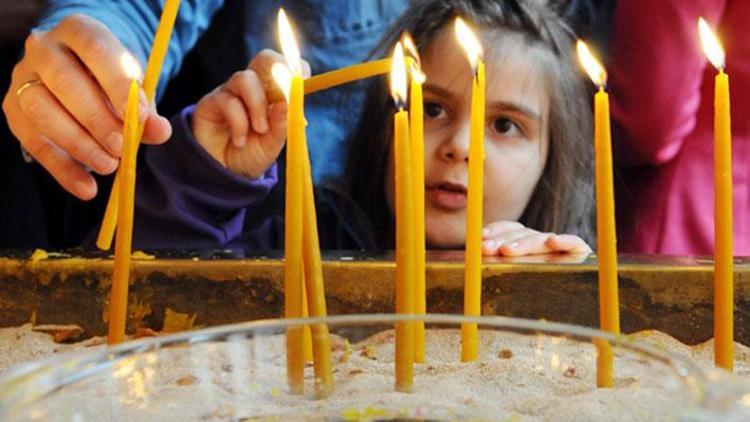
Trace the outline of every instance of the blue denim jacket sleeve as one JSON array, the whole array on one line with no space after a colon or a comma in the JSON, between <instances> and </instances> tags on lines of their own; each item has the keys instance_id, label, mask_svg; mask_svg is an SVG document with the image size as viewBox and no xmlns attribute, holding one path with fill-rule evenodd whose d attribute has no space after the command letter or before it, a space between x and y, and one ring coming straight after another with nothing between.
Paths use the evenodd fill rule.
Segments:
<instances>
[{"instance_id":1,"label":"blue denim jacket sleeve","mask_svg":"<svg viewBox=\"0 0 750 422\"><path fill-rule=\"evenodd\" d=\"M92 17L106 26L140 61L144 68L148 57L165 0L145 0L127 1L105 0L48 0L48 7L36 30L44 30L52 28L67 16L74 14L82 14ZM225 0L181 0L169 48L164 61L157 97L160 97L166 87L166 82L178 72L184 57L193 47L200 36L207 28L213 15L223 4Z\"/></svg>"}]
</instances>

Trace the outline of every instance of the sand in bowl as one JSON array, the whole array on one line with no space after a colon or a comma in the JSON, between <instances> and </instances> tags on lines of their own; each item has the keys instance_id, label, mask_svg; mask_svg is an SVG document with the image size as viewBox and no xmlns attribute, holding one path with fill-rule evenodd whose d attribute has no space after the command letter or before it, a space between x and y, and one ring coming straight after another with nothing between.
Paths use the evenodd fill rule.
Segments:
<instances>
[{"instance_id":1,"label":"sand in bowl","mask_svg":"<svg viewBox=\"0 0 750 422\"><path fill-rule=\"evenodd\" d=\"M615 388L596 389L596 349L590 341L600 333L579 327L504 318L482 318L480 324L480 358L476 362L460 363L460 316L429 316L426 338L426 363L415 364L413 393L394 392L394 334L391 328L396 316L334 317L328 320L333 335L335 392L327 399L314 400L311 364L306 369L306 396L290 395L286 388L284 322L268 321L218 328L130 343L108 351L101 349L56 358L9 371L0 385L0 419L5 420L348 420L410 419L427 420L656 420L699 419L706 416L706 374L700 367L710 368L713 348L706 346L689 347L660 332L644 332L615 344ZM748 373L748 349L738 347L738 372ZM672 353L696 357L700 364ZM657 346L640 345L642 339Z\"/></svg>"}]
</instances>

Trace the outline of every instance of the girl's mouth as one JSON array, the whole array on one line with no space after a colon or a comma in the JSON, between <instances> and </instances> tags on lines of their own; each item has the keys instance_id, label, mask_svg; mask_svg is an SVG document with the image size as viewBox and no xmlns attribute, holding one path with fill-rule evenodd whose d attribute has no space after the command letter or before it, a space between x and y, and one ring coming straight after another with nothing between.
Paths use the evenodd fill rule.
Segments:
<instances>
[{"instance_id":1,"label":"girl's mouth","mask_svg":"<svg viewBox=\"0 0 750 422\"><path fill-rule=\"evenodd\" d=\"M440 182L430 185L428 185L426 189L426 195L428 199L434 206L450 211L460 210L466 207L467 197L467 190L464 185L448 182Z\"/></svg>"}]
</instances>

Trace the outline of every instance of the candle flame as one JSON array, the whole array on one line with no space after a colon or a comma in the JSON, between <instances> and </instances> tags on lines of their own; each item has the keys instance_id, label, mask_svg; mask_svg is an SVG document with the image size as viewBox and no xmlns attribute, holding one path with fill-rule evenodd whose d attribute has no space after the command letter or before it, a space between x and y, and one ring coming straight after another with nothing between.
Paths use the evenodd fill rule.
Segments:
<instances>
[{"instance_id":1,"label":"candle flame","mask_svg":"<svg viewBox=\"0 0 750 422\"><path fill-rule=\"evenodd\" d=\"M601 64L592 53L584 41L578 40L577 43L577 51L580 62L595 85L602 87L606 85L607 73Z\"/></svg>"},{"instance_id":2,"label":"candle flame","mask_svg":"<svg viewBox=\"0 0 750 422\"><path fill-rule=\"evenodd\" d=\"M711 29L705 20L701 17L698 22L699 32L703 49L706 55L715 68L720 70L725 68L725 53L717 36Z\"/></svg>"},{"instance_id":3,"label":"candle flame","mask_svg":"<svg viewBox=\"0 0 750 422\"><path fill-rule=\"evenodd\" d=\"M459 42L466 52L472 68L476 71L478 63L484 53L480 42L475 34L463 20L459 16L455 22L455 32Z\"/></svg>"},{"instance_id":4,"label":"candle flame","mask_svg":"<svg viewBox=\"0 0 750 422\"><path fill-rule=\"evenodd\" d=\"M121 55L121 64L125 73L129 79L140 79L142 72L139 64L137 60L129 53L126 52Z\"/></svg>"},{"instance_id":5,"label":"candle flame","mask_svg":"<svg viewBox=\"0 0 750 422\"><path fill-rule=\"evenodd\" d=\"M419 54L415 44L411 36L407 31L402 36L401 42L402 42L406 53L414 60L409 60L409 66L411 78L417 83L422 84L426 81L426 77L422 71L421 73L421 63Z\"/></svg>"},{"instance_id":6,"label":"candle flame","mask_svg":"<svg viewBox=\"0 0 750 422\"><path fill-rule=\"evenodd\" d=\"M300 74L302 69L299 48L290 22L283 8L280 8L278 15L278 26L280 43L283 54L285 57L289 70L294 74Z\"/></svg>"},{"instance_id":7,"label":"candle flame","mask_svg":"<svg viewBox=\"0 0 750 422\"><path fill-rule=\"evenodd\" d=\"M398 108L399 107L403 107L406 100L407 85L406 80L406 69L403 48L401 42L397 42L394 52L392 61L390 79L391 93Z\"/></svg>"},{"instance_id":8,"label":"candle flame","mask_svg":"<svg viewBox=\"0 0 750 422\"><path fill-rule=\"evenodd\" d=\"M277 62L272 65L271 71L272 77L283 93L287 101L289 101L292 77L292 73L286 65Z\"/></svg>"}]
</instances>

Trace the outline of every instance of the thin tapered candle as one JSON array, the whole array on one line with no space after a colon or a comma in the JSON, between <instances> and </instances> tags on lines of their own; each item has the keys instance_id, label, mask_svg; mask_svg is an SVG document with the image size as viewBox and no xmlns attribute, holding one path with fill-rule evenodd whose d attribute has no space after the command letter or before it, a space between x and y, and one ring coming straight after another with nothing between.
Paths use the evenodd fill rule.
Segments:
<instances>
[{"instance_id":1,"label":"thin tapered candle","mask_svg":"<svg viewBox=\"0 0 750 422\"><path fill-rule=\"evenodd\" d=\"M305 279L306 302L309 307L310 317L325 317L327 313L324 291L325 293L315 206L311 167L306 141L302 141L303 203L303 255ZM331 338L326 324L315 324L311 327L305 326L312 331L312 349L316 398L324 398L329 396L334 388L331 349Z\"/></svg>"},{"instance_id":2,"label":"thin tapered candle","mask_svg":"<svg viewBox=\"0 0 750 422\"><path fill-rule=\"evenodd\" d=\"M598 91L595 95L594 114L595 180L597 228L597 257L598 261L600 326L604 331L620 334L618 279L613 173L612 164L609 98L604 88L606 81L606 73L603 68L591 53L585 43L579 41L577 45L579 58L593 81L598 87ZM597 386L609 388L613 386L614 372L613 351L609 342L597 342Z\"/></svg>"},{"instance_id":3,"label":"thin tapered candle","mask_svg":"<svg viewBox=\"0 0 750 422\"><path fill-rule=\"evenodd\" d=\"M715 237L714 264L714 319L715 365L732 372L734 361L734 341L733 324L734 320L733 251L732 169L731 146L731 131L729 81L728 76L725 72L725 55L720 43L704 20L699 18L699 30L704 50L712 63L718 70L715 80L714 107L714 180L715 188L714 197L715 213L714 217Z\"/></svg>"},{"instance_id":4,"label":"thin tapered candle","mask_svg":"<svg viewBox=\"0 0 750 422\"><path fill-rule=\"evenodd\" d=\"M143 89L149 102L151 104L154 100L164 58L168 47L177 13L181 0L167 0L164 7L155 35L143 82ZM116 225L118 208L120 175L118 170L113 183L102 223L96 242L97 247L105 251L110 249ZM145 126L139 122L137 130L137 146L140 142Z\"/></svg>"},{"instance_id":5,"label":"thin tapered candle","mask_svg":"<svg viewBox=\"0 0 750 422\"><path fill-rule=\"evenodd\" d=\"M472 82L468 174L467 211L465 253L464 314L468 316L481 316L482 252L481 248L482 234L484 145L485 103L485 73L484 64L481 58L482 52L481 44L475 35L461 19L457 17L455 27L457 37L467 53L474 75ZM461 361L466 362L477 360L478 355L478 329L476 323L463 323L461 327L462 336L461 349Z\"/></svg>"},{"instance_id":6,"label":"thin tapered candle","mask_svg":"<svg viewBox=\"0 0 750 422\"><path fill-rule=\"evenodd\" d=\"M303 292L303 268L302 235L303 217L302 213L303 203L303 183L301 146L304 123L301 119L303 102L302 88L303 84L302 79L299 75L292 76L287 121L287 145L285 217L285 318L297 318L303 316L302 305L304 299ZM292 327L287 330L287 363L288 379L290 390L294 395L304 392L303 378L304 372L304 356L303 327Z\"/></svg>"},{"instance_id":7,"label":"thin tapered candle","mask_svg":"<svg viewBox=\"0 0 750 422\"><path fill-rule=\"evenodd\" d=\"M278 84L287 95L288 101L287 119L285 225L285 301L284 306L286 318L303 317L303 304L306 299L304 295L303 213L304 195L304 162L303 155L305 139L304 104L303 82L298 49L291 26L282 8L278 14L279 35L287 66L276 64L272 69L272 73ZM291 394L300 394L304 392L304 375L305 347L303 339L304 331L302 326L288 328L286 338L286 352L288 384Z\"/></svg>"},{"instance_id":8,"label":"thin tapered candle","mask_svg":"<svg viewBox=\"0 0 750 422\"><path fill-rule=\"evenodd\" d=\"M138 126L139 85L137 79L140 71L134 58L128 54L124 54L122 60L125 71L131 79L124 118L124 140L121 167L123 184L119 192L120 196L118 218L119 231L116 238L113 279L112 283L109 308L108 344L120 344L124 340L127 320L127 306L132 244L132 237L135 189L136 155L137 130Z\"/></svg>"},{"instance_id":9,"label":"thin tapered candle","mask_svg":"<svg viewBox=\"0 0 750 422\"><path fill-rule=\"evenodd\" d=\"M392 58L386 58L368 62L356 64L346 67L319 74L305 79L304 88L305 95L318 92L363 79L379 75L387 74L391 68ZM274 102L284 100L283 94L275 90L268 93L268 102ZM411 58L406 58L407 64L410 64Z\"/></svg>"},{"instance_id":10,"label":"thin tapered candle","mask_svg":"<svg viewBox=\"0 0 750 422\"><path fill-rule=\"evenodd\" d=\"M425 195L424 172L423 108L423 97L422 86L426 78L420 69L418 51L410 36L404 35L403 40L405 49L413 56L412 62L407 65L410 71L409 114L409 127L413 183L414 195L414 241L415 249L414 256L415 314L422 315L426 314L426 250L425 227ZM425 326L423 321L415 321L414 326L414 362L421 363L425 362Z\"/></svg>"},{"instance_id":11,"label":"thin tapered candle","mask_svg":"<svg viewBox=\"0 0 750 422\"><path fill-rule=\"evenodd\" d=\"M410 154L408 113L404 109L406 98L406 71L401 43L397 43L394 53L393 68L391 75L391 90L398 111L394 114L394 147L396 230L396 313L401 314L413 314L415 302L414 287L414 231L412 226L414 219L414 209ZM395 390L403 392L412 391L414 351L413 322L399 321L396 325L395 364Z\"/></svg>"}]
</instances>

